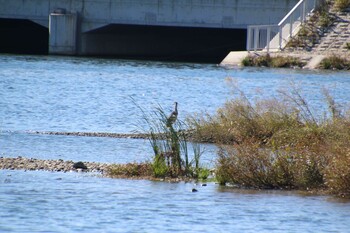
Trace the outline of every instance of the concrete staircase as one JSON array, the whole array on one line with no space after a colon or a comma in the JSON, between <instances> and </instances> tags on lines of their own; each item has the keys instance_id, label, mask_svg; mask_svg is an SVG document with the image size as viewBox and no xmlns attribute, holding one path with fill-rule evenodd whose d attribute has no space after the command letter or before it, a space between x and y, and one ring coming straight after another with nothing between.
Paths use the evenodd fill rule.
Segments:
<instances>
[{"instance_id":1,"label":"concrete staircase","mask_svg":"<svg viewBox=\"0 0 350 233\"><path fill-rule=\"evenodd\" d=\"M334 53L348 54L350 59L350 7L346 10L342 12L335 11L334 7L331 7L330 12L335 18L335 21L332 26L329 27L320 39L319 43L315 43L311 51L320 54L334 54Z\"/></svg>"},{"instance_id":2,"label":"concrete staircase","mask_svg":"<svg viewBox=\"0 0 350 233\"><path fill-rule=\"evenodd\" d=\"M319 26L315 26L317 21L322 19L315 17L317 18L310 17L304 26L309 30L313 31L312 35L298 35L294 37L295 46L287 46L284 50L270 53L271 56L292 56L297 57L308 64L303 68L310 69L317 68L321 61L329 55L335 55L350 59L350 7L341 12L335 10L332 4L329 9L329 13L334 19L332 25L327 28L320 28ZM222 61L221 65L226 66L239 66L243 58L249 55L254 55L258 56L267 52L261 52L250 53L246 51L242 51L238 52L232 52Z\"/></svg>"}]
</instances>

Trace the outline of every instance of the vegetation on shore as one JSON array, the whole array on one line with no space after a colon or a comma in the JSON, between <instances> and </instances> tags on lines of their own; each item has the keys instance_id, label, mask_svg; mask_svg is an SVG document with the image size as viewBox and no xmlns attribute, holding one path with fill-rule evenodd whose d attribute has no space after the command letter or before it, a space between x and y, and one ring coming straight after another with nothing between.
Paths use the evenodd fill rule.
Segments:
<instances>
[{"instance_id":1,"label":"vegetation on shore","mask_svg":"<svg viewBox=\"0 0 350 233\"><path fill-rule=\"evenodd\" d=\"M317 9L306 23L302 25L300 30L296 36L290 39L285 49L287 51L291 50L292 51L296 50L301 51L310 51L319 42L321 38L329 29L337 19L335 14L330 13L330 10L333 6L336 11L344 11L350 7L350 0L336 0L332 1L326 1L321 7ZM279 67L288 68L303 67L307 64L299 58L290 56L271 56L267 53L262 55L249 55L242 60L242 66L268 67L279 68ZM325 58L317 68L323 69L342 70L350 70L350 60L344 57L340 57L335 55L332 55ZM350 48L350 43L346 43L345 48L349 50Z\"/></svg>"},{"instance_id":2,"label":"vegetation on shore","mask_svg":"<svg viewBox=\"0 0 350 233\"><path fill-rule=\"evenodd\" d=\"M339 11L343 11L350 7L350 0L335 0L334 3L335 9Z\"/></svg>"},{"instance_id":3,"label":"vegetation on shore","mask_svg":"<svg viewBox=\"0 0 350 233\"><path fill-rule=\"evenodd\" d=\"M350 197L350 112L346 109L340 109L326 89L322 91L325 98L325 103L329 110L321 114L316 114L301 93L298 86L292 82L289 91L279 91L279 97L266 100L260 99L252 102L237 88L239 95L226 103L223 107L219 109L216 115L208 115L189 119L190 124L195 130L195 138L200 141L209 141L220 145L216 167L216 178L222 184L230 183L234 185L246 187L259 188L314 190L325 190L329 193L344 197Z\"/></svg>"},{"instance_id":4,"label":"vegetation on shore","mask_svg":"<svg viewBox=\"0 0 350 233\"><path fill-rule=\"evenodd\" d=\"M188 144L188 132L185 130L188 128L184 122L178 119L173 122L169 123L169 120L162 107L158 106L154 111L148 113L139 106L138 107L142 113L142 119L147 128L142 130L144 134L149 135L148 139L153 150L154 155L151 161L143 164L132 163L125 165L117 165L111 166L108 173L112 176L128 176L135 177L140 176L144 177L174 179L172 178L189 179L207 179L209 175L209 169L203 167L200 161L202 152L199 144L195 143ZM193 156L190 156L189 149L191 146L193 150ZM141 123L138 125L145 125Z\"/></svg>"},{"instance_id":5,"label":"vegetation on shore","mask_svg":"<svg viewBox=\"0 0 350 233\"><path fill-rule=\"evenodd\" d=\"M149 163L128 163L126 164L113 164L108 167L106 172L108 176L113 177L120 177L133 178L131 177L137 178L141 177L143 178L147 177L151 177L153 176L152 165Z\"/></svg>"},{"instance_id":6,"label":"vegetation on shore","mask_svg":"<svg viewBox=\"0 0 350 233\"><path fill-rule=\"evenodd\" d=\"M290 48L294 50L298 50L309 51L319 42L321 38L328 29L333 25L336 20L336 15L330 13L330 10L335 3L331 1L325 1L325 3L315 11L307 21L307 22L302 25L298 33L295 37L291 38L286 47L286 49Z\"/></svg>"},{"instance_id":7,"label":"vegetation on shore","mask_svg":"<svg viewBox=\"0 0 350 233\"><path fill-rule=\"evenodd\" d=\"M322 69L342 70L350 70L350 60L346 59L346 58L334 55L327 57L321 61L320 65L318 66Z\"/></svg>"},{"instance_id":8,"label":"vegetation on shore","mask_svg":"<svg viewBox=\"0 0 350 233\"><path fill-rule=\"evenodd\" d=\"M298 58L290 56L271 56L268 54L263 54L261 55L249 55L242 60L242 65L245 66L261 67L282 68L300 68L304 67L307 63ZM332 70L350 70L350 60L344 57L339 56L335 55L330 55L323 59L317 67L321 69Z\"/></svg>"},{"instance_id":9,"label":"vegetation on shore","mask_svg":"<svg viewBox=\"0 0 350 233\"><path fill-rule=\"evenodd\" d=\"M289 56L271 56L268 54L263 54L261 55L249 55L242 60L242 65L245 66L267 67L278 68L293 68L297 67L300 68L306 65L306 63L302 61L298 58Z\"/></svg>"}]
</instances>

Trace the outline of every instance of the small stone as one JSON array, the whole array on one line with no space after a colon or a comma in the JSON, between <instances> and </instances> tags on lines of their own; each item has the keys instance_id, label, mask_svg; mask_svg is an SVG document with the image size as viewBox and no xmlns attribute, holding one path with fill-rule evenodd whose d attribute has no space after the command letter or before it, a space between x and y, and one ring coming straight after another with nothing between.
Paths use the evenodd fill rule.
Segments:
<instances>
[{"instance_id":1,"label":"small stone","mask_svg":"<svg viewBox=\"0 0 350 233\"><path fill-rule=\"evenodd\" d=\"M194 188L192 188L191 192L198 192L198 190Z\"/></svg>"}]
</instances>

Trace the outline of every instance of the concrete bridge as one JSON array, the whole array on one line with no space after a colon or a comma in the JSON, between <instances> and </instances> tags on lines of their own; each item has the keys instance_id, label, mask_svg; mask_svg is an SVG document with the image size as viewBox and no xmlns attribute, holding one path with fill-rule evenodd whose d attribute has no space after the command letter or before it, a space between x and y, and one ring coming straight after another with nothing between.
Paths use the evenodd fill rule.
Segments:
<instances>
[{"instance_id":1,"label":"concrete bridge","mask_svg":"<svg viewBox=\"0 0 350 233\"><path fill-rule=\"evenodd\" d=\"M162 60L186 60L215 62L226 56L229 51L245 50L247 26L253 24L271 24L279 22L288 11L296 4L298 0L0 0L0 52L10 52L19 47L32 44L38 47L45 47L48 54L110 56L133 58L152 58Z\"/></svg>"}]
</instances>

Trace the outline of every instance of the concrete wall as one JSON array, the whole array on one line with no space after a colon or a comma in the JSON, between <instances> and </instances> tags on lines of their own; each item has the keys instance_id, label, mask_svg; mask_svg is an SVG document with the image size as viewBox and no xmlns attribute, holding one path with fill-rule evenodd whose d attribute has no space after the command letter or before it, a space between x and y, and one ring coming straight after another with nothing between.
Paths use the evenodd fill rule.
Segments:
<instances>
[{"instance_id":1,"label":"concrete wall","mask_svg":"<svg viewBox=\"0 0 350 233\"><path fill-rule=\"evenodd\" d=\"M299 0L9 0L0 0L0 18L10 18L29 19L42 25L49 27L49 14L58 8L66 9L67 12L78 13L82 21L81 30L85 32L110 24L128 24L145 25L168 26L206 27L223 28L245 28L251 24L269 24L279 22L283 17Z\"/></svg>"}]
</instances>

